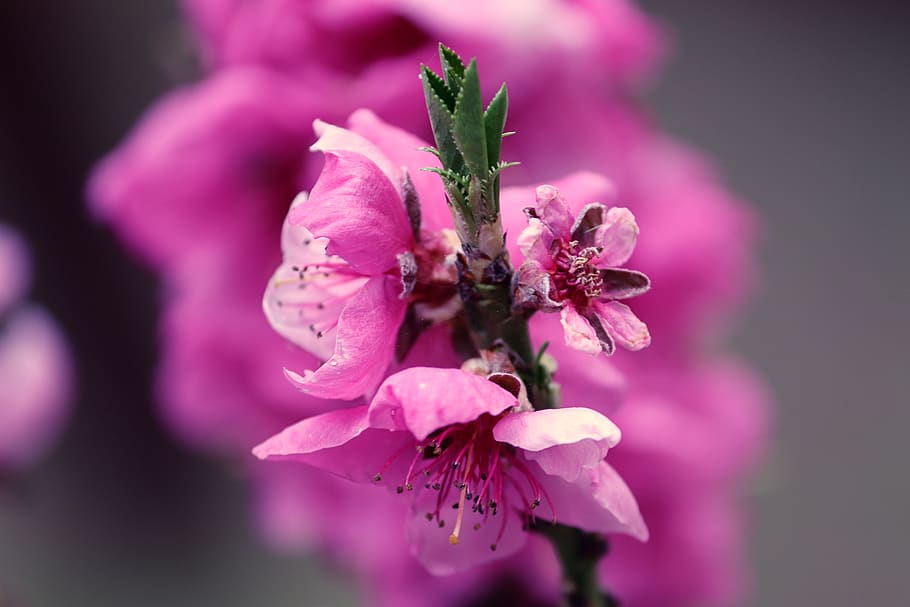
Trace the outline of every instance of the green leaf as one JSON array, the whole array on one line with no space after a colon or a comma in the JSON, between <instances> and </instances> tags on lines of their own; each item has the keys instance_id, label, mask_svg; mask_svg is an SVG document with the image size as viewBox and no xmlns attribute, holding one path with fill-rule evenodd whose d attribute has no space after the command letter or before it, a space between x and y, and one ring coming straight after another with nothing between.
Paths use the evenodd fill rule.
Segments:
<instances>
[{"instance_id":1,"label":"green leaf","mask_svg":"<svg viewBox=\"0 0 910 607\"><path fill-rule=\"evenodd\" d=\"M452 136L453 117L448 107L448 101L440 96L437 92L441 89L445 95L451 96L446 86L439 77L425 66L422 66L422 77L429 118L440 160L445 167L458 171L463 169L464 163L460 153L456 146ZM453 108L455 103L453 98L452 103Z\"/></svg>"},{"instance_id":2,"label":"green leaf","mask_svg":"<svg viewBox=\"0 0 910 607\"><path fill-rule=\"evenodd\" d=\"M439 48L439 52L442 69L442 74L446 84L449 86L453 94L457 96L460 91L465 72L465 66L459 55L452 49L440 43Z\"/></svg>"},{"instance_id":3,"label":"green leaf","mask_svg":"<svg viewBox=\"0 0 910 607\"><path fill-rule=\"evenodd\" d=\"M461 91L456 102L452 128L452 135L468 169L473 175L485 176L489 168L484 125L483 106L476 59L471 61L466 69Z\"/></svg>"},{"instance_id":4,"label":"green leaf","mask_svg":"<svg viewBox=\"0 0 910 607\"><path fill-rule=\"evenodd\" d=\"M508 95L505 83L504 83L490 102L484 114L484 125L485 131L488 163L491 168L499 163L503 132L505 124L508 106Z\"/></svg>"},{"instance_id":5,"label":"green leaf","mask_svg":"<svg viewBox=\"0 0 910 607\"><path fill-rule=\"evenodd\" d=\"M456 97L447 84L442 78L425 65L421 65L421 78L425 93L428 97L432 92L443 102L444 106L450 113L454 112L456 103Z\"/></svg>"}]
</instances>

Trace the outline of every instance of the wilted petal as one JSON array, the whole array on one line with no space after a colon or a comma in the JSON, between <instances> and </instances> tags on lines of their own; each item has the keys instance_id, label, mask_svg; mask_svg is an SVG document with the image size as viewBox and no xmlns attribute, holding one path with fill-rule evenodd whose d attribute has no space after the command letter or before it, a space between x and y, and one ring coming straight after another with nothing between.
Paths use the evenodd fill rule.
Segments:
<instances>
[{"instance_id":1,"label":"wilted petal","mask_svg":"<svg viewBox=\"0 0 910 607\"><path fill-rule=\"evenodd\" d=\"M535 261L526 261L513 275L513 308L520 310L539 310L549 312L555 312L561 308L559 303L551 299L550 295L552 282L549 273L544 270Z\"/></svg>"},{"instance_id":2,"label":"wilted petal","mask_svg":"<svg viewBox=\"0 0 910 607\"><path fill-rule=\"evenodd\" d=\"M602 349L601 342L589 321L578 313L576 309L571 305L567 305L561 309L560 319L564 330L565 341L566 345L579 350L593 354L601 353Z\"/></svg>"},{"instance_id":3,"label":"wilted petal","mask_svg":"<svg viewBox=\"0 0 910 607\"><path fill-rule=\"evenodd\" d=\"M603 248L596 267L603 268L621 266L629 259L635 247L639 230L634 216L626 207L613 207L608 210L603 224L597 235L597 244Z\"/></svg>"},{"instance_id":4,"label":"wilted petal","mask_svg":"<svg viewBox=\"0 0 910 607\"><path fill-rule=\"evenodd\" d=\"M418 440L423 440L437 430L450 425L469 422L475 420L484 414L496 415L509 408L518 406L517 398L502 388L483 377L459 370L423 367L414 367L400 372L388 378L380 387L371 404L371 417L373 424L396 428L410 430Z\"/></svg>"},{"instance_id":5,"label":"wilted petal","mask_svg":"<svg viewBox=\"0 0 910 607\"><path fill-rule=\"evenodd\" d=\"M357 482L372 483L384 459L391 456L413 441L413 437L405 433L370 427L368 406L343 409L308 418L287 428L254 448L252 453L260 459L300 461Z\"/></svg>"},{"instance_id":6,"label":"wilted petal","mask_svg":"<svg viewBox=\"0 0 910 607\"><path fill-rule=\"evenodd\" d=\"M329 238L327 254L343 257L355 270L367 275L380 274L398 266L397 254L413 249L413 237L409 221L397 185L393 185L379 167L367 157L355 152L333 151L326 153L325 166L307 201L292 211L289 220L292 224L304 226L316 236Z\"/></svg>"},{"instance_id":7,"label":"wilted petal","mask_svg":"<svg viewBox=\"0 0 910 607\"><path fill-rule=\"evenodd\" d=\"M331 358L314 372L308 371L301 376L291 373L287 376L303 391L324 398L353 399L372 391L382 379L393 357L398 328L402 323L408 302L398 299L400 284L396 278L388 276L377 276L368 280L359 292L352 297L339 318L334 352Z\"/></svg>"},{"instance_id":8,"label":"wilted petal","mask_svg":"<svg viewBox=\"0 0 910 607\"><path fill-rule=\"evenodd\" d=\"M572 227L571 236L571 240L578 241L581 247L599 246L597 239L598 232L603 222L606 209L602 203L588 203L578 215Z\"/></svg>"},{"instance_id":9,"label":"wilted petal","mask_svg":"<svg viewBox=\"0 0 910 607\"><path fill-rule=\"evenodd\" d=\"M624 304L614 301L594 301L593 305L597 317L604 325L612 338L621 345L630 350L635 351L647 347L651 340L647 326Z\"/></svg>"},{"instance_id":10,"label":"wilted petal","mask_svg":"<svg viewBox=\"0 0 910 607\"><path fill-rule=\"evenodd\" d=\"M536 513L542 519L555 517L558 523L578 527L590 532L627 534L641 541L647 541L649 534L635 498L627 485L615 470L604 461L600 461L596 466L584 469L575 482L570 482L561 477L540 473L537 478L554 504L552 511L549 502L543 500ZM536 468L535 462L529 462L529 467Z\"/></svg>"},{"instance_id":11,"label":"wilted petal","mask_svg":"<svg viewBox=\"0 0 910 607\"><path fill-rule=\"evenodd\" d=\"M618 268L610 268L599 271L603 281L602 297L609 299L622 299L634 297L642 294L646 292L650 289L650 279L644 274L637 271Z\"/></svg>"},{"instance_id":12,"label":"wilted petal","mask_svg":"<svg viewBox=\"0 0 910 607\"><path fill-rule=\"evenodd\" d=\"M603 415L593 410L579 407L564 408L508 414L494 427L493 434L497 441L508 443L525 451L527 460L536 461L547 474L559 476L573 483L584 469L592 467L605 458L608 450L619 442L621 435L619 428Z\"/></svg>"}]
</instances>

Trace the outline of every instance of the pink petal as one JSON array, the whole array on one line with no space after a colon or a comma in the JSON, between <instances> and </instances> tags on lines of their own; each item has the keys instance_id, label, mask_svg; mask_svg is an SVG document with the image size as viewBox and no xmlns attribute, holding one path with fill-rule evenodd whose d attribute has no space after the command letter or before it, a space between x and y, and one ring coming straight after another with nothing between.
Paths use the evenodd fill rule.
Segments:
<instances>
[{"instance_id":1,"label":"pink petal","mask_svg":"<svg viewBox=\"0 0 910 607\"><path fill-rule=\"evenodd\" d=\"M337 410L306 419L287 428L254 448L252 453L259 459L298 461L333 473L356 482L371 483L389 458L413 441L412 437L405 433L370 427L368 406ZM391 478L401 474L401 467L407 464L403 461L392 460L397 466L396 471L389 474Z\"/></svg>"},{"instance_id":2,"label":"pink petal","mask_svg":"<svg viewBox=\"0 0 910 607\"><path fill-rule=\"evenodd\" d=\"M396 278L388 276L377 276L368 280L360 291L352 297L339 318L334 352L331 358L314 372L306 371L303 377L293 373L285 373L302 391L324 398L353 399L370 392L379 384L392 360L398 331L405 314L407 303L396 296L401 286Z\"/></svg>"},{"instance_id":3,"label":"pink petal","mask_svg":"<svg viewBox=\"0 0 910 607\"><path fill-rule=\"evenodd\" d=\"M453 424L470 422L485 414L496 415L509 408L518 406L518 398L483 377L455 369L415 367L400 372L388 378L380 387L370 406L372 424L399 429L408 428L418 440L423 440L437 430Z\"/></svg>"},{"instance_id":4,"label":"pink petal","mask_svg":"<svg viewBox=\"0 0 910 607\"><path fill-rule=\"evenodd\" d=\"M579 407L566 408L516 413L504 416L492 430L496 441L505 442L525 451L527 460L536 461L547 474L559 476L573 483L584 470L595 466L604 459L608 450L619 442L621 435L619 428L603 415L591 409Z\"/></svg>"},{"instance_id":5,"label":"pink petal","mask_svg":"<svg viewBox=\"0 0 910 607\"><path fill-rule=\"evenodd\" d=\"M532 218L527 219L528 225L519 234L516 244L523 257L528 261L533 261L543 267L549 268L553 268L553 262L549 250L554 239L553 235L543 222L538 219Z\"/></svg>"},{"instance_id":6,"label":"pink petal","mask_svg":"<svg viewBox=\"0 0 910 607\"><path fill-rule=\"evenodd\" d=\"M271 278L263 298L263 310L272 328L285 338L323 360L330 358L334 352L336 332L335 326L348 300L362 288L367 279L355 276L347 280L335 274L325 276L322 271L306 271L314 265L329 264L344 266L348 265L339 257L330 257L325 254L326 239L316 239L307 229L285 221L282 231L282 246L284 261ZM306 200L306 194L300 194L291 206L291 212Z\"/></svg>"},{"instance_id":7,"label":"pink petal","mask_svg":"<svg viewBox=\"0 0 910 607\"><path fill-rule=\"evenodd\" d=\"M467 506L462 523L457 544L452 544L449 539L453 531L458 512L447 502L441 516L444 524L441 529L436 519L428 520L426 515L435 511L437 495L435 491L421 490L414 501L408 527L408 538L412 553L430 573L439 576L449 575L509 556L519 550L527 541L527 534L522 529L521 522L513 512L504 510L496 517L489 517L485 524L483 515L473 512ZM503 517L509 517L502 537L498 537ZM490 546L496 543L495 552ZM480 527L475 530L474 525L478 523Z\"/></svg>"},{"instance_id":8,"label":"pink petal","mask_svg":"<svg viewBox=\"0 0 910 607\"><path fill-rule=\"evenodd\" d=\"M393 184L376 164L364 155L353 152L332 151L326 153L325 166L307 201L292 211L289 220L292 224L304 226L316 236L329 238L328 254L341 256L358 272L368 275L380 274L398 266L397 254L413 249L413 235L397 185Z\"/></svg>"},{"instance_id":9,"label":"pink petal","mask_svg":"<svg viewBox=\"0 0 910 607\"><path fill-rule=\"evenodd\" d=\"M539 218L555 236L568 238L571 232L574 219L567 206L565 200L561 195L559 189L551 185L541 185L536 188L536 211Z\"/></svg>"},{"instance_id":10,"label":"pink petal","mask_svg":"<svg viewBox=\"0 0 910 607\"><path fill-rule=\"evenodd\" d=\"M634 215L625 207L613 207L608 210L603 225L597 235L597 241L603 249L596 267L603 268L622 266L629 259L635 247L639 230Z\"/></svg>"},{"instance_id":11,"label":"pink petal","mask_svg":"<svg viewBox=\"0 0 910 607\"><path fill-rule=\"evenodd\" d=\"M392 162L386 152L385 145L381 150L375 139L371 140L362 133L337 126L318 119L313 122L313 128L319 139L310 147L310 151L327 153L350 152L358 154L365 157L376 165L391 183L396 185L400 184L401 177L400 166ZM353 114L348 121L354 120Z\"/></svg>"},{"instance_id":12,"label":"pink petal","mask_svg":"<svg viewBox=\"0 0 910 607\"><path fill-rule=\"evenodd\" d=\"M351 130L382 147L383 152L398 171L395 183L399 183L402 178L402 167L407 168L407 174L414 186L419 198L421 210L421 228L435 231L452 227L452 217L447 205L439 176L421 169L428 167L441 167L439 160L432 154L421 149L430 145L410 133L380 120L371 110L359 109L352 114L348 121Z\"/></svg>"},{"instance_id":13,"label":"pink petal","mask_svg":"<svg viewBox=\"0 0 910 607\"><path fill-rule=\"evenodd\" d=\"M616 301L610 301L606 302L597 300L593 302L595 312L609 333L617 343L632 351L643 349L650 344L651 338L647 327L632 311L628 306Z\"/></svg>"},{"instance_id":14,"label":"pink petal","mask_svg":"<svg viewBox=\"0 0 910 607\"><path fill-rule=\"evenodd\" d=\"M557 522L593 532L606 533L624 533L643 541L648 539L648 531L635 498L624 481L610 465L603 461L591 468L585 468L575 482L570 482L559 476L548 475L533 462L529 462L529 468L540 471L536 477L554 504L552 511L548 501L544 499L535 514L544 521L555 516Z\"/></svg>"},{"instance_id":15,"label":"pink petal","mask_svg":"<svg viewBox=\"0 0 910 607\"><path fill-rule=\"evenodd\" d=\"M581 209L587 201L598 200L606 203L615 199L615 186L605 177L599 174L588 172L577 172L552 182L559 190L569 203L571 209ZM507 244L513 259L519 259L516 238L528 224L528 220L523 210L532 205L535 198L535 189L531 187L508 187L501 190L501 209L503 226L508 235Z\"/></svg>"},{"instance_id":16,"label":"pink petal","mask_svg":"<svg viewBox=\"0 0 910 607\"><path fill-rule=\"evenodd\" d=\"M562 309L560 319L564 330L565 344L571 347L592 354L599 354L602 350L602 346L593 328L587 320L579 314L573 305L567 305Z\"/></svg>"}]
</instances>

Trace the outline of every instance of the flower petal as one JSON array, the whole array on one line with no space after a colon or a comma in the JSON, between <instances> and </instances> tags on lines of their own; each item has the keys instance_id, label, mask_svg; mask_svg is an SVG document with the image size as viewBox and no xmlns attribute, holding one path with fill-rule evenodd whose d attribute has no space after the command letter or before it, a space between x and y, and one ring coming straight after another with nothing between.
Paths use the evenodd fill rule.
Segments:
<instances>
[{"instance_id":1,"label":"flower petal","mask_svg":"<svg viewBox=\"0 0 910 607\"><path fill-rule=\"evenodd\" d=\"M527 460L536 461L547 474L560 476L573 483L584 469L595 466L606 457L608 449L616 445L622 437L619 428L605 416L591 409L580 407L563 408L510 414L503 417L492 430L496 441L505 442L525 451Z\"/></svg>"},{"instance_id":2,"label":"flower petal","mask_svg":"<svg viewBox=\"0 0 910 607\"><path fill-rule=\"evenodd\" d=\"M254 448L252 453L259 459L298 461L333 473L356 482L371 483L387 461L409 444L413 444L413 438L406 433L370 427L368 406L363 406L333 411L309 418L287 428ZM406 465L402 458L390 459L399 469ZM385 475L389 478L398 478L400 470Z\"/></svg>"},{"instance_id":3,"label":"flower petal","mask_svg":"<svg viewBox=\"0 0 910 607\"><path fill-rule=\"evenodd\" d=\"M503 511L496 517L488 517L484 523L484 516L467 508L462 523L457 544L452 544L448 538L453 532L458 511L451 508L448 502L444 504L445 510L441 512L443 524L441 528L435 517L429 521L426 515L436 510L437 492L422 490L413 503L411 516L408 525L408 537L412 553L432 574L440 576L449 575L509 556L519 550L527 540L527 533L523 531L521 522L513 511ZM508 517L502 536L498 538L502 525L503 517ZM496 543L495 551L490 547ZM479 528L473 528L479 523Z\"/></svg>"},{"instance_id":4,"label":"flower petal","mask_svg":"<svg viewBox=\"0 0 910 607\"><path fill-rule=\"evenodd\" d=\"M614 301L605 302L599 300L592 302L597 317L605 326L611 337L624 347L633 351L642 349L650 345L651 338L647 327L632 311L627 305Z\"/></svg>"},{"instance_id":5,"label":"flower petal","mask_svg":"<svg viewBox=\"0 0 910 607\"><path fill-rule=\"evenodd\" d=\"M513 309L540 310L546 312L555 312L561 309L561 304L551 299L550 295L552 283L550 275L535 260L527 260L513 275Z\"/></svg>"},{"instance_id":6,"label":"flower petal","mask_svg":"<svg viewBox=\"0 0 910 607\"><path fill-rule=\"evenodd\" d=\"M344 128L316 119L313 123L313 129L319 138L309 149L314 152L334 153L339 152L352 152L363 156L375 164L392 184L399 184L401 179L400 169L390 159L384 150L381 150L375 142L364 135L353 130ZM349 123L354 120L354 114L349 119Z\"/></svg>"},{"instance_id":7,"label":"flower petal","mask_svg":"<svg viewBox=\"0 0 910 607\"><path fill-rule=\"evenodd\" d=\"M410 430L419 441L424 439L437 430L453 424L470 422L485 414L496 415L509 408L519 406L517 398L502 388L482 377L456 369L414 367L392 375L380 387L370 405L372 424L386 427Z\"/></svg>"},{"instance_id":8,"label":"flower petal","mask_svg":"<svg viewBox=\"0 0 910 607\"><path fill-rule=\"evenodd\" d=\"M285 373L302 391L324 398L353 399L370 392L379 384L393 358L398 329L402 323L408 302L399 299L400 284L396 278L389 276L377 276L368 280L350 300L339 317L334 352L331 358L314 372L306 371L303 377L293 373Z\"/></svg>"},{"instance_id":9,"label":"flower petal","mask_svg":"<svg viewBox=\"0 0 910 607\"><path fill-rule=\"evenodd\" d=\"M551 268L553 264L549 251L554 239L553 235L543 222L533 217L527 218L528 224L519 234L516 244L523 257L528 261L532 261L544 267Z\"/></svg>"},{"instance_id":10,"label":"flower petal","mask_svg":"<svg viewBox=\"0 0 910 607\"><path fill-rule=\"evenodd\" d=\"M566 345L579 350L593 354L601 353L602 349L601 343L594 329L588 320L579 314L573 305L567 305L561 311L560 318L564 331L565 341Z\"/></svg>"},{"instance_id":11,"label":"flower petal","mask_svg":"<svg viewBox=\"0 0 910 607\"><path fill-rule=\"evenodd\" d=\"M325 251L327 240L323 238L317 239L307 229L285 221L282 231L283 262L272 276L263 298L263 309L270 324L280 335L323 360L328 359L334 351L337 321L349 299L360 290L367 279L359 276L347 277L321 271L332 267L348 265L340 258L326 256ZM292 204L290 213L307 199L306 193L299 195Z\"/></svg>"},{"instance_id":12,"label":"flower petal","mask_svg":"<svg viewBox=\"0 0 910 607\"><path fill-rule=\"evenodd\" d=\"M603 281L603 286L601 296L608 299L624 299L638 296L648 291L651 285L650 280L646 275L641 272L619 268L609 268L600 270L600 274Z\"/></svg>"},{"instance_id":13,"label":"flower petal","mask_svg":"<svg viewBox=\"0 0 910 607\"><path fill-rule=\"evenodd\" d=\"M424 229L436 231L452 227L452 217L447 205L439 177L435 174L421 169L428 167L438 168L442 165L434 155L423 150L429 144L408 132L380 120L371 110L359 109L352 114L348 121L351 130L382 147L383 152L398 172L393 183L400 183L404 176L400 168L405 167L407 175L416 190L420 202L421 212L421 224Z\"/></svg>"},{"instance_id":14,"label":"flower petal","mask_svg":"<svg viewBox=\"0 0 910 607\"><path fill-rule=\"evenodd\" d=\"M588 172L577 172L551 182L569 202L579 204L583 201L597 200L608 202L615 200L616 194L614 185L605 177L599 174ZM502 188L500 206L503 226L508 235L507 244L512 257L518 260L518 249L514 235L520 233L528 224L528 219L523 210L529 206L535 197L535 189L527 186L513 187Z\"/></svg>"},{"instance_id":15,"label":"flower petal","mask_svg":"<svg viewBox=\"0 0 910 607\"><path fill-rule=\"evenodd\" d=\"M629 259L635 247L639 230L634 215L625 207L613 207L608 210L602 226L597 235L597 243L603 249L596 266L602 268L621 266Z\"/></svg>"},{"instance_id":16,"label":"flower petal","mask_svg":"<svg viewBox=\"0 0 910 607\"><path fill-rule=\"evenodd\" d=\"M555 236L569 238L573 221L573 217L569 210L563 197L555 186L545 184L536 188L536 205L535 212L537 216Z\"/></svg>"},{"instance_id":17,"label":"flower petal","mask_svg":"<svg viewBox=\"0 0 910 607\"><path fill-rule=\"evenodd\" d=\"M635 498L626 483L610 465L602 461L593 467L584 469L575 482L570 482L559 476L548 475L534 462L527 463L531 469L540 471L536 477L554 504L552 510L548 501L544 499L535 514L542 519L555 518L557 522L593 532L606 533L623 533L645 542L649 534Z\"/></svg>"},{"instance_id":18,"label":"flower petal","mask_svg":"<svg viewBox=\"0 0 910 607\"><path fill-rule=\"evenodd\" d=\"M409 221L397 185L393 184L378 166L366 156L355 152L331 151L326 153L325 166L307 201L292 211L289 220L292 224L304 226L316 236L329 238L327 254L340 256L360 273L375 276L398 266L397 254L413 249L413 237Z\"/></svg>"},{"instance_id":19,"label":"flower petal","mask_svg":"<svg viewBox=\"0 0 910 607\"><path fill-rule=\"evenodd\" d=\"M604 221L604 217L606 213L606 207L600 203L589 203L584 206L582 210L578 215L572 227L571 234L571 240L579 242L581 247L599 246L597 239L598 232Z\"/></svg>"}]
</instances>

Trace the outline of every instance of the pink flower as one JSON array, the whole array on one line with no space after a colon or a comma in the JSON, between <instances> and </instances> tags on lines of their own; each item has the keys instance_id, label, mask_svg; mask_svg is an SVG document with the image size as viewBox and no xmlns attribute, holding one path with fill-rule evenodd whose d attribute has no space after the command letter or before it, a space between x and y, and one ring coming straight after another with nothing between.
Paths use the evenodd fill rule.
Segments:
<instances>
[{"instance_id":1,"label":"pink flower","mask_svg":"<svg viewBox=\"0 0 910 607\"><path fill-rule=\"evenodd\" d=\"M532 520L556 521L598 532L623 532L645 541L648 533L631 492L604 459L608 449L620 441L619 429L605 417L585 407L536 411L522 410L517 397L485 378L460 370L417 367L400 372L386 379L369 405L327 413L302 421L256 447L253 454L262 459L297 460L362 483L390 484L399 493L415 491L409 533L413 554L435 575L449 574L517 551L526 540L523 525Z\"/></svg>"},{"instance_id":2,"label":"pink flower","mask_svg":"<svg viewBox=\"0 0 910 607\"><path fill-rule=\"evenodd\" d=\"M382 380L394 355L398 333L410 301L440 308L450 308L455 295L454 251L458 240L446 248L446 238L437 230L421 229L421 225L439 229L449 217L437 176L418 171L421 163L431 165L436 159L418 149L425 145L413 136L384 124L365 109L350 116L351 131L316 120L318 140L311 150L325 152L326 164L309 197L301 195L292 206L282 236L284 261L268 285L263 306L274 329L295 343L326 361L319 369L301 376L287 370L287 376L306 392L322 397L355 398L373 390ZM382 143L382 149L355 131L368 132Z\"/></svg>"},{"instance_id":3,"label":"pink flower","mask_svg":"<svg viewBox=\"0 0 910 607\"><path fill-rule=\"evenodd\" d=\"M642 294L650 288L650 280L640 272L619 268L631 257L639 229L629 209L618 207L607 208L599 203L587 203L575 219L556 187L544 185L536 189L537 207L525 209L530 223L518 238L518 247L527 259L519 269L516 278L516 305L551 311L559 310L567 344L577 349L592 353L613 354L616 342L631 350L638 350L650 344L648 329L627 306L617 301Z\"/></svg>"},{"instance_id":4,"label":"pink flower","mask_svg":"<svg viewBox=\"0 0 910 607\"><path fill-rule=\"evenodd\" d=\"M71 360L66 342L55 320L38 306L19 304L30 278L28 255L22 240L14 231L0 224L0 317L3 321L0 337L0 472L21 469L35 462L57 437L67 417L71 402L72 378Z\"/></svg>"},{"instance_id":5,"label":"pink flower","mask_svg":"<svg viewBox=\"0 0 910 607\"><path fill-rule=\"evenodd\" d=\"M491 3L483 0L463 0L456 4L439 0L336 0L330 3L301 2L297 0L183 0L209 65L221 68L246 64L258 64L315 78L336 78L351 87L375 86L385 81L414 77L407 67L435 53L437 42L444 40L472 56L500 57L500 62L482 61L493 70L507 65L526 76L514 84L530 85L535 70L571 70L576 77L595 69L612 84L623 86L648 76L662 54L664 45L659 28L636 5L626 0L514 0ZM501 81L498 73L490 81Z\"/></svg>"}]
</instances>

